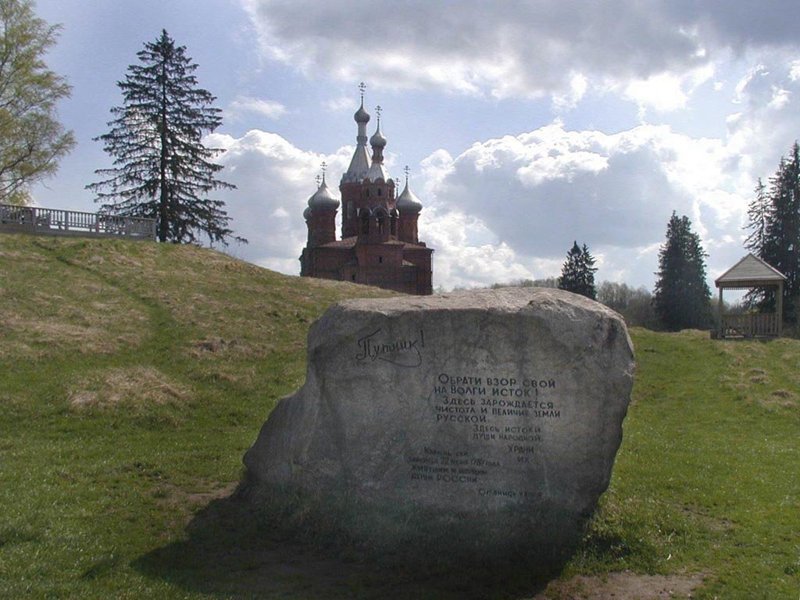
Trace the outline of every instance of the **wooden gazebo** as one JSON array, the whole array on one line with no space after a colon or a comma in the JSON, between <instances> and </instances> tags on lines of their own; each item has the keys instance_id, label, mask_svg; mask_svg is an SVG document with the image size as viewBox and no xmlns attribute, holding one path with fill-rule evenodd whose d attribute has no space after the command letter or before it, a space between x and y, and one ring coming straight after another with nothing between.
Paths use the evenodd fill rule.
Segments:
<instances>
[{"instance_id":1,"label":"wooden gazebo","mask_svg":"<svg viewBox=\"0 0 800 600\"><path fill-rule=\"evenodd\" d=\"M717 338L743 337L779 337L782 332L782 305L783 287L786 276L767 263L752 254L748 254L727 271L714 281L719 290L718 321ZM776 312L769 313L723 314L723 290L728 289L751 289L760 287L776 287Z\"/></svg>"}]
</instances>

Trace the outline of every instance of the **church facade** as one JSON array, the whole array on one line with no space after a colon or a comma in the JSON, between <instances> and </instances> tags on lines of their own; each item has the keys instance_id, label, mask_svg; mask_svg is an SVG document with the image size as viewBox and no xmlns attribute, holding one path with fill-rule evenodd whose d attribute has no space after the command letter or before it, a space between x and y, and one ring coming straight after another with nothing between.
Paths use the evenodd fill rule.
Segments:
<instances>
[{"instance_id":1,"label":"church facade","mask_svg":"<svg viewBox=\"0 0 800 600\"><path fill-rule=\"evenodd\" d=\"M428 295L432 293L432 249L418 239L418 218L423 205L410 189L407 172L404 190L397 195L397 185L385 169L383 153L387 142L381 131L379 113L375 132L369 139L371 157L367 149L367 124L371 118L364 108L362 94L361 105L354 117L357 124L357 145L348 169L342 176L339 188L341 202L327 185L324 172L319 187L309 199L304 215L308 231L307 244L300 257L301 276L356 282L411 294ZM341 205L341 239L336 239L336 215Z\"/></svg>"}]
</instances>

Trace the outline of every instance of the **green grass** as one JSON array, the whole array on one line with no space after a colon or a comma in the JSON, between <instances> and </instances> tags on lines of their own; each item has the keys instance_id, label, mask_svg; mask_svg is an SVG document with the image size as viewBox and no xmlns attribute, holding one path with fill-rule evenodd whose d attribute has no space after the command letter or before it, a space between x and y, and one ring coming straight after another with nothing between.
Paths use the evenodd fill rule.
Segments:
<instances>
[{"instance_id":1,"label":"green grass","mask_svg":"<svg viewBox=\"0 0 800 600\"><path fill-rule=\"evenodd\" d=\"M668 334L634 330L638 369L633 402L626 420L624 441L616 462L612 484L592 525L584 547L567 570L598 572L627 569L651 573L696 572L708 576L698 598L800 598L800 407L796 390L800 390L800 343L794 339L763 342L711 341L704 332Z\"/></svg>"},{"instance_id":2,"label":"green grass","mask_svg":"<svg viewBox=\"0 0 800 600\"><path fill-rule=\"evenodd\" d=\"M342 298L386 293L359 286L281 276L217 253L188 246L1 235L0 248L0 598L345 598L349 597L478 598L529 598L546 583L529 565L498 572L476 569L465 572L435 565L425 572L364 562L358 552L305 547L281 536L228 497L242 476L241 459L276 401L303 383L307 326L330 304ZM632 330L638 365L634 394L611 484L580 548L559 578L624 571L655 574L702 574L704 581L694 598L799 598L800 585L800 341L716 342L697 332L669 334ZM547 592L561 598L557 581Z\"/></svg>"}]
</instances>

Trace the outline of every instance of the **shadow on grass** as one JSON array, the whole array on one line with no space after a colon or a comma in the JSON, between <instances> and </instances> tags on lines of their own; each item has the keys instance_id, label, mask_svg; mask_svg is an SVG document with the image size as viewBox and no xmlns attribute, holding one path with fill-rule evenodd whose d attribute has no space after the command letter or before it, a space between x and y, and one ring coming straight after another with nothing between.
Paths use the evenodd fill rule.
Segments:
<instances>
[{"instance_id":1,"label":"shadow on grass","mask_svg":"<svg viewBox=\"0 0 800 600\"><path fill-rule=\"evenodd\" d=\"M147 576L163 580L189 591L227 598L277 598L334 599L338 598L491 599L530 597L541 591L560 570L558 566L545 566L526 556L508 556L488 562L460 561L454 546L452 556L440 551L432 555L419 548L403 548L395 556L377 555L357 546L321 542L306 530L290 535L287 528L260 518L253 513L252 506L237 493L230 497L213 501L197 515L188 526L186 539L155 550L137 559L132 566Z\"/></svg>"}]
</instances>

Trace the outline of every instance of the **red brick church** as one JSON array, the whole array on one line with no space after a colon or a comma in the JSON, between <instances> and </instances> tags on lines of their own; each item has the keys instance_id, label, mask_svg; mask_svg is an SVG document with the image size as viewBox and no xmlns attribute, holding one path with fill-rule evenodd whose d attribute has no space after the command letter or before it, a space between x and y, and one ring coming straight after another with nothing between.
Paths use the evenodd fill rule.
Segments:
<instances>
[{"instance_id":1,"label":"red brick church","mask_svg":"<svg viewBox=\"0 0 800 600\"><path fill-rule=\"evenodd\" d=\"M367 150L367 125L371 116L364 110L362 89L361 105L354 117L357 124L357 145L348 169L343 175L339 187L342 211L341 240L336 240L335 221L340 202L327 185L324 172L319 188L309 199L304 214L308 230L307 245L300 256L301 276L356 282L412 294L427 295L432 294L432 249L418 239L417 221L423 205L409 188L407 168L405 187L398 197L396 184L385 169L383 152L387 142L381 131L379 109L376 130L369 141L372 150L371 159Z\"/></svg>"}]
</instances>

